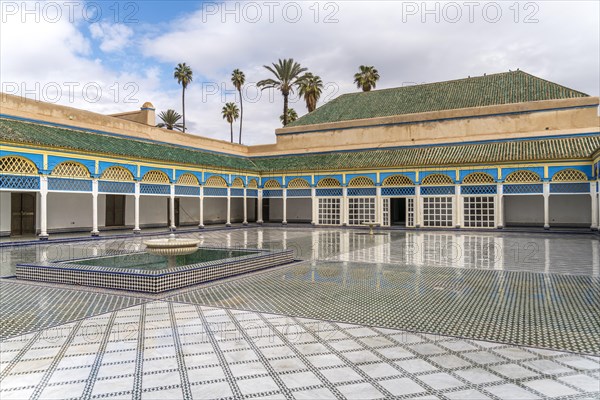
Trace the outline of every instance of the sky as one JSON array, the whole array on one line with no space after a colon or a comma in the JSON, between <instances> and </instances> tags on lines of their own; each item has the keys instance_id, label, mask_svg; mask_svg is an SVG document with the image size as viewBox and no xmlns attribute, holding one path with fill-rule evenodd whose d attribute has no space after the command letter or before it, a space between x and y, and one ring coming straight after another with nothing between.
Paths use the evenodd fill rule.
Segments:
<instances>
[{"instance_id":1,"label":"sky","mask_svg":"<svg viewBox=\"0 0 600 400\"><path fill-rule=\"evenodd\" d=\"M251 145L275 142L275 129L281 127L283 100L279 92L258 90L256 82L271 77L265 66L284 58L292 58L321 78L325 85L319 106L341 94L358 91L352 78L359 65L372 65L378 69L381 77L376 89L463 78L518 69L594 96L600 95L600 1L462 1L449 2L395 1L193 1L54 1L30 2L1 0L0 5L0 80L2 92L106 114L135 110L147 101L152 102L158 112L173 109L181 113L181 88L173 78L173 68L183 61L192 67L194 78L186 93L186 121L189 133L229 141L229 127L220 112L226 102L240 102L229 79L234 68L245 72L243 143ZM289 103L301 116L307 112L304 102L294 94ZM234 132L238 133L239 121L234 124Z\"/></svg>"}]
</instances>

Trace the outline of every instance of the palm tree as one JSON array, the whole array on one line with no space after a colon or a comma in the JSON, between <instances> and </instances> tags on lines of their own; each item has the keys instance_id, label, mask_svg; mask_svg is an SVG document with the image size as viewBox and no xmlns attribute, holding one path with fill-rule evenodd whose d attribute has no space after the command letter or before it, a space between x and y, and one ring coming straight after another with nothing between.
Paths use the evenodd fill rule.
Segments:
<instances>
[{"instance_id":1,"label":"palm tree","mask_svg":"<svg viewBox=\"0 0 600 400\"><path fill-rule=\"evenodd\" d=\"M287 125L288 121L288 97L290 93L293 93L293 87L297 85L299 81L303 77L299 76L308 69L301 67L301 65L292 59L287 59L283 60L279 59L277 64L272 63L272 67L264 65L264 67L274 75L276 79L270 79L262 80L257 83L257 87L262 87L262 89L273 88L280 90L284 98L283 117L283 126Z\"/></svg>"},{"instance_id":2,"label":"palm tree","mask_svg":"<svg viewBox=\"0 0 600 400\"><path fill-rule=\"evenodd\" d=\"M322 92L323 87L323 83L320 77L307 72L299 83L299 94L304 97L308 111L311 112L316 109L316 105L319 99Z\"/></svg>"},{"instance_id":3,"label":"palm tree","mask_svg":"<svg viewBox=\"0 0 600 400\"><path fill-rule=\"evenodd\" d=\"M185 91L188 85L192 82L193 78L193 73L191 67L184 63L179 63L177 67L175 68L174 73L174 77L178 83L182 85L182 99L183 121L183 132L185 133L186 129L185 118Z\"/></svg>"},{"instance_id":4,"label":"palm tree","mask_svg":"<svg viewBox=\"0 0 600 400\"><path fill-rule=\"evenodd\" d=\"M169 109L165 112L163 111L159 114L159 118L163 121L157 125L157 127L164 128L168 130L177 130L182 131L183 125L178 121L183 117L173 109Z\"/></svg>"},{"instance_id":5,"label":"palm tree","mask_svg":"<svg viewBox=\"0 0 600 400\"><path fill-rule=\"evenodd\" d=\"M361 65L359 68L360 71L354 75L354 82L357 86L357 88L362 88L363 92L367 92L376 87L376 83L380 77L378 71L372 66L367 66Z\"/></svg>"},{"instance_id":6,"label":"palm tree","mask_svg":"<svg viewBox=\"0 0 600 400\"><path fill-rule=\"evenodd\" d=\"M287 123L290 123L298 119L298 115L296 111L292 108L289 108L287 114ZM280 117L280 121L282 122L285 127L286 124L285 119L283 113Z\"/></svg>"},{"instance_id":7,"label":"palm tree","mask_svg":"<svg viewBox=\"0 0 600 400\"><path fill-rule=\"evenodd\" d=\"M245 75L240 69L235 69L232 74L231 80L233 84L238 91L240 98L240 117L239 140L239 144L241 144L242 131L243 117L243 101L241 89L245 82Z\"/></svg>"},{"instance_id":8,"label":"palm tree","mask_svg":"<svg viewBox=\"0 0 600 400\"><path fill-rule=\"evenodd\" d=\"M225 118L230 125L231 143L233 143L233 123L239 116L239 110L235 103L229 102L225 104L225 105L222 109L222 115L224 120Z\"/></svg>"}]
</instances>

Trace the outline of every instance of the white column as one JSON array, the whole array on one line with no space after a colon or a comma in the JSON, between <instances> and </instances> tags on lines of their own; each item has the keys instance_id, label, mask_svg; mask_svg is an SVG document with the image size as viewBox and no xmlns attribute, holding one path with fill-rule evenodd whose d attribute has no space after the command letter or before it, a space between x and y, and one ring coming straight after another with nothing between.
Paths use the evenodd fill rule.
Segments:
<instances>
[{"instance_id":1,"label":"white column","mask_svg":"<svg viewBox=\"0 0 600 400\"><path fill-rule=\"evenodd\" d=\"M92 183L92 225L93 225L91 233L92 236L99 236L98 223L98 180L93 178Z\"/></svg>"},{"instance_id":2,"label":"white column","mask_svg":"<svg viewBox=\"0 0 600 400\"><path fill-rule=\"evenodd\" d=\"M246 226L248 225L247 216L247 190L245 187L243 190L244 197L243 195L243 225Z\"/></svg>"},{"instance_id":3,"label":"white column","mask_svg":"<svg viewBox=\"0 0 600 400\"><path fill-rule=\"evenodd\" d=\"M381 188L382 187L378 186L376 188L376 222L380 223L382 227L383 225L383 209L382 205Z\"/></svg>"},{"instance_id":4,"label":"white column","mask_svg":"<svg viewBox=\"0 0 600 400\"><path fill-rule=\"evenodd\" d=\"M597 230L598 228L598 205L596 204L598 200L597 201L596 186L596 182L590 182L591 208L592 206L591 221L592 219L591 228L593 230Z\"/></svg>"},{"instance_id":5,"label":"white column","mask_svg":"<svg viewBox=\"0 0 600 400\"><path fill-rule=\"evenodd\" d=\"M134 231L133 229L134 234L138 234L141 232L140 225L140 184L139 182L135 182L134 199Z\"/></svg>"},{"instance_id":6,"label":"white column","mask_svg":"<svg viewBox=\"0 0 600 400\"><path fill-rule=\"evenodd\" d=\"M342 190L342 194L341 211L340 209L341 215L340 221L342 224L342 226L346 226L348 222L349 218L348 217L349 210L348 203L348 188L343 186Z\"/></svg>"},{"instance_id":7,"label":"white column","mask_svg":"<svg viewBox=\"0 0 600 400\"><path fill-rule=\"evenodd\" d=\"M47 203L48 187L48 183L47 176L40 176L40 229L39 240L48 240L47 225Z\"/></svg>"},{"instance_id":8,"label":"white column","mask_svg":"<svg viewBox=\"0 0 600 400\"><path fill-rule=\"evenodd\" d=\"M496 224L498 229L503 229L504 225L504 213L503 186L500 182L497 185L497 191L495 208L496 218Z\"/></svg>"},{"instance_id":9,"label":"white column","mask_svg":"<svg viewBox=\"0 0 600 400\"><path fill-rule=\"evenodd\" d=\"M170 188L170 207L169 211L170 219L170 225L169 227L171 231L175 231L176 230L175 219L175 185L171 183Z\"/></svg>"},{"instance_id":10,"label":"white column","mask_svg":"<svg viewBox=\"0 0 600 400\"><path fill-rule=\"evenodd\" d=\"M263 224L263 198L262 189L257 189L258 194L257 207L257 223L259 224Z\"/></svg>"},{"instance_id":11,"label":"white column","mask_svg":"<svg viewBox=\"0 0 600 400\"><path fill-rule=\"evenodd\" d=\"M550 185L549 187L549 182L544 182L543 184L543 188L544 210L544 229L547 229L546 230L550 228L549 223L549 191Z\"/></svg>"},{"instance_id":12,"label":"white column","mask_svg":"<svg viewBox=\"0 0 600 400\"><path fill-rule=\"evenodd\" d=\"M311 190L311 194L312 214L312 220L311 222L313 226L317 224L318 220L318 200L316 196L316 188L312 186Z\"/></svg>"},{"instance_id":13,"label":"white column","mask_svg":"<svg viewBox=\"0 0 600 400\"><path fill-rule=\"evenodd\" d=\"M420 186L415 186L414 210L414 216L415 226L416 228L420 228L422 224L422 205L420 190Z\"/></svg>"},{"instance_id":14,"label":"white column","mask_svg":"<svg viewBox=\"0 0 600 400\"><path fill-rule=\"evenodd\" d=\"M284 188L282 190L282 196L283 212L283 216L282 225L287 225L287 190L288 189Z\"/></svg>"},{"instance_id":15,"label":"white column","mask_svg":"<svg viewBox=\"0 0 600 400\"><path fill-rule=\"evenodd\" d=\"M229 227L231 226L231 188L229 187L227 187L227 211L226 226Z\"/></svg>"},{"instance_id":16,"label":"white column","mask_svg":"<svg viewBox=\"0 0 600 400\"><path fill-rule=\"evenodd\" d=\"M201 229L204 228L204 212L203 208L204 204L204 188L200 186L199 208L199 226L197 226Z\"/></svg>"},{"instance_id":17,"label":"white column","mask_svg":"<svg viewBox=\"0 0 600 400\"><path fill-rule=\"evenodd\" d=\"M455 228L460 228L463 223L462 213L463 215L463 200L461 192L461 186L457 184L455 185L454 218L455 218L454 223Z\"/></svg>"}]
</instances>

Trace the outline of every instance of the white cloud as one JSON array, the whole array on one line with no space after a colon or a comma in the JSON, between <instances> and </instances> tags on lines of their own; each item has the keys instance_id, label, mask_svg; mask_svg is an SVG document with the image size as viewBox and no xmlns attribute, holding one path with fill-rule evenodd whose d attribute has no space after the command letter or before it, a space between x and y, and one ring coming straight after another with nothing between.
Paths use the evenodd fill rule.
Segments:
<instances>
[{"instance_id":1,"label":"white cloud","mask_svg":"<svg viewBox=\"0 0 600 400\"><path fill-rule=\"evenodd\" d=\"M382 76L377 88L394 87L409 83L431 82L504 71L518 68L552 81L595 95L599 94L599 6L597 2L538 2L537 23L523 23L527 10L521 8L516 24L510 3L501 2L503 16L497 24L486 21L481 12L486 3L478 3L471 23L463 6L463 17L460 22L435 21L436 14L403 14L402 4L412 4L421 9L422 3L376 1L364 2L319 3L319 22L314 22L314 2L298 2L302 8L302 18L295 24L281 14L286 3L278 3L270 23L265 3L257 2L263 14L259 22L250 22L247 14L225 14L219 8L213 16L199 10L174 21L160 24L160 30L137 26L133 33L130 28L102 22L90 25L84 21L34 24L11 21L1 27L2 82L40 83L53 82L99 82L105 94L99 102L91 103L79 92L71 105L103 113L109 113L134 109L146 101L152 101L159 111L171 108L181 112L181 89L172 76L173 66L184 61L193 67L195 79L186 92L186 118L191 132L227 140L229 136L228 124L221 117L223 102L235 100L232 95L209 94L208 90L216 85L231 90L230 73L235 68L241 68L246 74L249 89L244 106L244 142L250 144L274 142L283 103L280 95L263 92L257 102L254 83L270 76L262 66L283 58L293 57L330 84L320 104L342 93L356 91L352 78L359 64L375 65ZM125 104L126 86L131 81L140 89L134 97L139 102ZM93 54L90 42L100 40L100 48L107 53ZM323 23L324 16L335 10L336 23ZM301 115L307 111L302 101L291 104ZM117 97L112 89L116 83L120 91ZM438 3L442 14L445 3ZM89 31L93 39L84 36Z\"/></svg>"},{"instance_id":2,"label":"white cloud","mask_svg":"<svg viewBox=\"0 0 600 400\"><path fill-rule=\"evenodd\" d=\"M103 22L91 23L89 29L93 39L100 40L100 49L105 52L113 52L122 50L129 44L134 32L131 28L123 24Z\"/></svg>"}]
</instances>

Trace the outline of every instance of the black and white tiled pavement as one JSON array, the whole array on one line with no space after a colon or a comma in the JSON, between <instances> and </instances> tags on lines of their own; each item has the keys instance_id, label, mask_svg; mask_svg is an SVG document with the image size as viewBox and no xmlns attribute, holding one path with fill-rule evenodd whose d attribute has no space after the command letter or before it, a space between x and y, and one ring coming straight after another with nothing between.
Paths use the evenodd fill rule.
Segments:
<instances>
[{"instance_id":1,"label":"black and white tiled pavement","mask_svg":"<svg viewBox=\"0 0 600 400\"><path fill-rule=\"evenodd\" d=\"M538 249L531 254L502 249L502 263L497 262L499 249L490 251L487 234L465 246L465 238L453 238L465 249L462 262L450 263L442 252L435 253L435 243L448 243L447 232L427 245L419 238L421 264L400 245L409 241L403 231L373 238L341 230L294 228L200 233L206 244L274 248L291 247L308 262L178 291L168 296L146 296L87 288L0 281L0 307L2 322L0 349L0 399L101 398L196 399L219 398L313 398L532 399L537 398L600 399L600 351L590 344L598 343L600 280L589 255L598 251L587 237L523 236ZM59 253L77 255L94 248L96 253L137 250L138 243L109 241L82 243ZM2 254L3 269L18 259L48 257L49 246ZM480 311L477 318L469 318L468 310ZM495 234L505 242L519 239ZM530 337L530 347L516 339ZM513 336L502 327L517 327ZM566 258L572 258L573 269L569 271ZM511 301L497 302L499 293ZM409 326L413 319L422 325Z\"/></svg>"}]
</instances>

